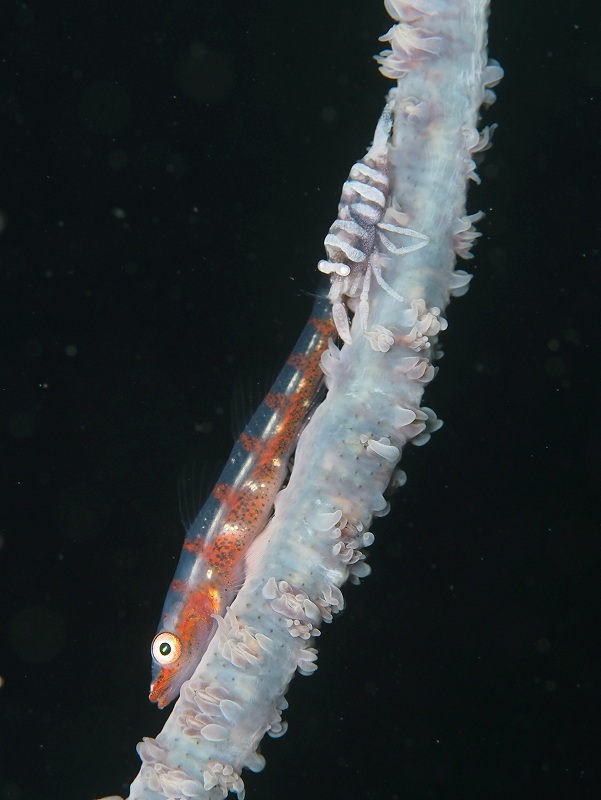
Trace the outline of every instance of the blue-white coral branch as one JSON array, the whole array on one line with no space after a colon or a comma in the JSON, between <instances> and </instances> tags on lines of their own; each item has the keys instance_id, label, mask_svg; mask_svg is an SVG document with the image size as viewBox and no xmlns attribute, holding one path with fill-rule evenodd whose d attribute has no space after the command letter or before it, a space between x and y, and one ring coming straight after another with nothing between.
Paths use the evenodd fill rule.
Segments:
<instances>
[{"instance_id":1,"label":"blue-white coral branch","mask_svg":"<svg viewBox=\"0 0 601 800\"><path fill-rule=\"evenodd\" d=\"M244 797L241 769L262 770L265 760L256 750L265 732L277 737L284 732L285 691L296 670L308 676L317 668L315 642L322 629L344 605L340 586L369 574L362 550L374 540L369 530L373 517L387 513L386 488L404 479L397 467L405 443L422 444L439 424L432 411L421 406L424 388L436 373L432 363L438 334L447 326L442 313L451 295L465 292L470 276L454 269L456 255L466 257L476 233L465 209L466 186L475 176L473 156L489 139L477 131L479 107L494 98L489 87L501 78L500 68L486 63L486 23L488 3L483 0L385 0L395 24L383 38L390 47L380 58L381 72L399 82L389 99L394 112L392 142L386 144L387 172L390 184L380 223L420 233L426 246L394 252L377 236L370 256L391 292L377 280L368 285L367 312L355 316L350 333L353 341L340 350L332 344L322 360L329 392L300 439L289 484L276 498L274 517L252 547L245 584L222 620L205 656L183 691L161 733L138 746L143 765L131 788L131 800L186 798L219 800L231 790ZM342 292L337 299L354 311L356 298Z\"/></svg>"}]
</instances>

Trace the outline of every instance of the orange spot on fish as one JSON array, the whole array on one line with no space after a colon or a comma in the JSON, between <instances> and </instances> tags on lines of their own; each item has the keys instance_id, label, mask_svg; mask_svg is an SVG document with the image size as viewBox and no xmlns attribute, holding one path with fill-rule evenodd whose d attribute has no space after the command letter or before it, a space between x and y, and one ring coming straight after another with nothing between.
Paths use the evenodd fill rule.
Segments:
<instances>
[{"instance_id":1,"label":"orange spot on fish","mask_svg":"<svg viewBox=\"0 0 601 800\"><path fill-rule=\"evenodd\" d=\"M253 437L243 432L239 437L239 441L243 448L248 452L252 452L257 445L258 441L256 437Z\"/></svg>"},{"instance_id":2,"label":"orange spot on fish","mask_svg":"<svg viewBox=\"0 0 601 800\"><path fill-rule=\"evenodd\" d=\"M192 539L185 538L183 546L183 549L196 555L202 554L203 548L203 538L196 537Z\"/></svg>"},{"instance_id":3,"label":"orange spot on fish","mask_svg":"<svg viewBox=\"0 0 601 800\"><path fill-rule=\"evenodd\" d=\"M227 505L232 495L232 488L227 484L219 484L214 488L213 492L213 496L220 502L224 505Z\"/></svg>"}]
</instances>

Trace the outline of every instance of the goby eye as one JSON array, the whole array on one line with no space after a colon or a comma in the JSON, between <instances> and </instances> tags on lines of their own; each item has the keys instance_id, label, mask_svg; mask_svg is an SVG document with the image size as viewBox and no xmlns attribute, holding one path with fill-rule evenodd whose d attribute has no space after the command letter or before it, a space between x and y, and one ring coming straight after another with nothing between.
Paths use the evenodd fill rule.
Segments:
<instances>
[{"instance_id":1,"label":"goby eye","mask_svg":"<svg viewBox=\"0 0 601 800\"><path fill-rule=\"evenodd\" d=\"M156 662L163 666L171 665L180 657L182 650L181 641L176 635L170 632L162 632L156 635L152 643L151 650L152 655Z\"/></svg>"}]
</instances>

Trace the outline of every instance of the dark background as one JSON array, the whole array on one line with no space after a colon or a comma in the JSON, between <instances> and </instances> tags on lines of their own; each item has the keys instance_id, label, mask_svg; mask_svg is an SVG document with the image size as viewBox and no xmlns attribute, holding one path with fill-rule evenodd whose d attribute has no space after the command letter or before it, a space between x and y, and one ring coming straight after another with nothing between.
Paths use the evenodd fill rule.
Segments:
<instances>
[{"instance_id":1,"label":"dark background","mask_svg":"<svg viewBox=\"0 0 601 800\"><path fill-rule=\"evenodd\" d=\"M1 504L0 795L6 800L77 800L124 792L138 770L135 742L158 732L166 716L148 703L149 647L182 541L176 486L185 464L224 461L231 447L230 408L239 376L261 379L284 360L308 314L324 235L335 216L341 183L370 140L388 85L370 59L389 23L380 0L239 3L189 0L86 3L6 0L3 9L0 91L0 300ZM595 798L599 796L599 454L601 435L598 413L599 303L599 20L580 3L493 2L490 52L507 71L487 120L500 123L468 208L488 211L472 265L476 275L468 296L452 303L440 372L425 399L447 423L427 447L403 456L409 479L390 516L374 524L373 573L362 588L347 587L348 608L320 640L320 668L313 678L295 678L288 695L290 732L279 742L266 741L267 768L260 776L245 773L248 798L403 800L426 798Z\"/></svg>"}]
</instances>

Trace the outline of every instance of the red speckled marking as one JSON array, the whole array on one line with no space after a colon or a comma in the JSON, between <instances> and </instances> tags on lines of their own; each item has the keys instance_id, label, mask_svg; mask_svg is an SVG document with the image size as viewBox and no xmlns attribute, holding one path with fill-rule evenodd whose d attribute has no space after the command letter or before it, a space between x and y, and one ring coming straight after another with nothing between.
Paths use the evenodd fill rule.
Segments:
<instances>
[{"instance_id":1,"label":"red speckled marking","mask_svg":"<svg viewBox=\"0 0 601 800\"><path fill-rule=\"evenodd\" d=\"M322 377L320 360L329 338L335 336L335 328L329 319L311 318L310 322L319 334L319 339L310 353L292 353L286 364L301 375L290 395L280 392L269 392L263 403L278 416L275 431L269 439L263 440L243 434L240 439L245 449L251 451L256 448L257 456L255 466L241 487L236 489L220 483L214 490L214 495L228 511L220 533L205 548L203 554L206 561L226 585L231 585L232 574L247 546L257 534L256 523L273 504L274 497L281 484L280 476L282 459L287 457L304 422Z\"/></svg>"}]
</instances>

